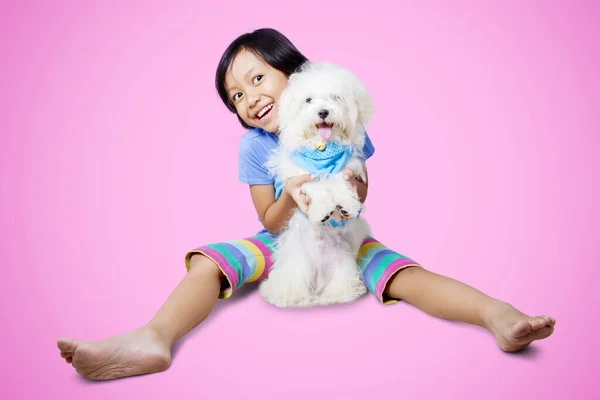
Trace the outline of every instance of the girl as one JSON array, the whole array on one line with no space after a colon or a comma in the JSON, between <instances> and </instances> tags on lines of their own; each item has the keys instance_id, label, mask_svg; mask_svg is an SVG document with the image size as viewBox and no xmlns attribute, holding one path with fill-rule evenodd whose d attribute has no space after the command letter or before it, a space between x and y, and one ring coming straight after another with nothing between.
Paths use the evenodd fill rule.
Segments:
<instances>
[{"instance_id":1,"label":"girl","mask_svg":"<svg viewBox=\"0 0 600 400\"><path fill-rule=\"evenodd\" d=\"M274 238L284 228L293 210L298 206L307 214L307 200L300 191L302 184L311 180L311 176L302 176L289 180L280 196L275 197L274 182L263 166L269 151L277 145L277 105L281 94L286 87L288 76L307 60L285 36L272 29L260 29L241 36L231 43L223 55L217 68L215 85L222 101L248 131L242 138L239 150L239 179L249 185L253 202L264 229L255 236L240 240L203 246L188 253L185 258L187 274L148 324L126 334L97 342L87 342L71 339L58 339L61 356L81 374L89 379L104 380L163 371L170 365L172 344L208 317L218 298L226 299L245 282L257 281L266 277L270 267ZM452 279L428 271L415 262L384 246L373 238L367 238L363 244L358 259L368 289L384 304L403 300L434 316L481 326L493 335L503 351L519 351L535 340L551 336L556 319L546 316L529 317L505 302L494 299L471 287ZM344 171L346 179L350 181L364 203L369 185L353 177L351 171ZM368 159L375 151L371 141L367 140L364 151Z\"/></svg>"}]
</instances>

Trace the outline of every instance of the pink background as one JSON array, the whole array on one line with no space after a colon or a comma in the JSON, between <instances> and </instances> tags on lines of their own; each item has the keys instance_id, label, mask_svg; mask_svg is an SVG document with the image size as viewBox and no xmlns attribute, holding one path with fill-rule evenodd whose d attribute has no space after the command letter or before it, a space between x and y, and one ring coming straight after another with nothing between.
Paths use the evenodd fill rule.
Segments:
<instances>
[{"instance_id":1,"label":"pink background","mask_svg":"<svg viewBox=\"0 0 600 400\"><path fill-rule=\"evenodd\" d=\"M599 247L600 50L599 41L600 8L592 2L392 2L372 0L351 6L344 1L227 1L212 2L74 1L3 2L0 6L0 216L2 356L1 399L128 399L195 398L199 399L442 398L590 398L598 396L598 371ZM371 182L367 215L379 240L435 271L457 278L532 314L547 313L559 320L554 336L521 355L502 354L487 331L433 318L404 303L381 307L372 295L346 306L306 310L281 310L264 303L253 288L219 303L214 314L178 344L171 369L161 374L97 384L83 380L60 357L54 341L61 335L94 340L125 332L147 322L185 273L183 259L186 251L200 244L251 235L259 228L247 188L237 181L237 143L244 130L219 101L213 85L214 69L224 48L239 34L265 25L281 30L312 60L327 60L351 68L364 82L374 97L377 115L368 130L378 150L369 163Z\"/></svg>"}]
</instances>

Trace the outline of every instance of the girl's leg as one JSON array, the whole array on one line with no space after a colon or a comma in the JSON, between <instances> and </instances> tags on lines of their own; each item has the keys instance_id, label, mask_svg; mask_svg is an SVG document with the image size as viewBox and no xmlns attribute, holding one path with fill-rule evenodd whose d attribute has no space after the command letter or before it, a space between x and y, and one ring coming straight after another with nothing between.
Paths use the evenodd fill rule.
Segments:
<instances>
[{"instance_id":1,"label":"girl's leg","mask_svg":"<svg viewBox=\"0 0 600 400\"><path fill-rule=\"evenodd\" d=\"M517 351L523 349L533 341L543 339L551 335L554 329L555 319L547 316L531 317L521 312L509 304L493 298L461 282L428 271L420 267L412 267L400 270L393 275L389 281L383 294L384 298L401 299L434 316L446 319L458 321L480 326L491 332L495 337L500 348L505 351Z\"/></svg>"},{"instance_id":2,"label":"girl's leg","mask_svg":"<svg viewBox=\"0 0 600 400\"><path fill-rule=\"evenodd\" d=\"M364 281L371 292L384 304L392 303L401 299L434 316L481 326L489 331L494 335L499 346L505 351L518 351L529 345L532 341L542 339L551 335L554 329L555 319L547 316L530 317L506 303L490 297L467 285L457 281L425 270L417 263L409 258L390 249L370 236L362 244L357 261L362 272Z\"/></svg>"},{"instance_id":3,"label":"girl's leg","mask_svg":"<svg viewBox=\"0 0 600 400\"><path fill-rule=\"evenodd\" d=\"M62 357L75 368L77 372L90 379L104 380L163 371L171 364L171 348L174 342L192 329L207 317L217 301L224 276L215 262L200 254L194 254L189 261L189 271L151 321L146 325L123 335L96 342L88 342L72 339L58 339L58 345Z\"/></svg>"}]
</instances>

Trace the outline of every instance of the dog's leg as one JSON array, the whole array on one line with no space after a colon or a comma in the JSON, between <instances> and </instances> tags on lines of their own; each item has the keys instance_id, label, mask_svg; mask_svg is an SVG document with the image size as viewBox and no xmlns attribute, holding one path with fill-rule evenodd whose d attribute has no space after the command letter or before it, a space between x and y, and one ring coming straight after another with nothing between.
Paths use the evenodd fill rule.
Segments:
<instances>
[{"instance_id":1,"label":"dog's leg","mask_svg":"<svg viewBox=\"0 0 600 400\"><path fill-rule=\"evenodd\" d=\"M353 190L351 184L343 178L343 174L339 173L330 179L330 188L336 202L337 209L341 217L341 219L346 220L357 216L359 212L363 207L357 194ZM347 168L351 169L356 177L361 179L366 182L366 177L364 167L364 163L357 157L352 157L345 166Z\"/></svg>"},{"instance_id":2,"label":"dog's leg","mask_svg":"<svg viewBox=\"0 0 600 400\"><path fill-rule=\"evenodd\" d=\"M310 200L310 203L308 211L309 213L308 217L310 222L314 224L325 222L331 218L336 209L336 203L329 189L329 179L316 181L305 183L302 187L302 189L306 194Z\"/></svg>"},{"instance_id":3,"label":"dog's leg","mask_svg":"<svg viewBox=\"0 0 600 400\"><path fill-rule=\"evenodd\" d=\"M311 244L307 229L308 222L301 216L296 214L292 219L288 228L278 239L274 257L274 263L268 277L260 284L259 291L262 298L273 305L280 307L305 307L313 304L313 297L311 287L313 269L307 249Z\"/></svg>"},{"instance_id":4,"label":"dog's leg","mask_svg":"<svg viewBox=\"0 0 600 400\"><path fill-rule=\"evenodd\" d=\"M353 301L367 292L367 288L362 278L362 273L357 263L357 259L359 251L364 239L370 234L370 228L368 223L362 219L353 219L346 224L343 228L339 228L339 239L334 241L337 245L327 251L337 253L332 256L331 260L335 260L332 266L332 275L324 290L318 297L316 301L320 304L325 305L335 303L344 303Z\"/></svg>"},{"instance_id":5,"label":"dog's leg","mask_svg":"<svg viewBox=\"0 0 600 400\"><path fill-rule=\"evenodd\" d=\"M363 206L358 197L353 191L350 183L343 178L343 174L342 173L329 177L329 190L332 194L337 209L341 215L342 219L347 220L351 218L356 217Z\"/></svg>"},{"instance_id":6,"label":"dog's leg","mask_svg":"<svg viewBox=\"0 0 600 400\"><path fill-rule=\"evenodd\" d=\"M367 289L361 277L361 274L355 258L348 254L339 257L339 262L334 265L331 279L328 283L323 291L318 297L317 301L319 304L326 305L336 303L345 303L353 301L366 293Z\"/></svg>"}]
</instances>

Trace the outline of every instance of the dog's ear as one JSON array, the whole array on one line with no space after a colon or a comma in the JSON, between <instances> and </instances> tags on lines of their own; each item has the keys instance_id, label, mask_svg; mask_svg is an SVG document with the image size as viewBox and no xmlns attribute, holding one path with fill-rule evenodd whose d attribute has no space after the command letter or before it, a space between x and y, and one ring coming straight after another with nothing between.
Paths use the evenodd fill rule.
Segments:
<instances>
[{"instance_id":1,"label":"dog's ear","mask_svg":"<svg viewBox=\"0 0 600 400\"><path fill-rule=\"evenodd\" d=\"M292 148L299 133L298 120L297 115L300 111L300 105L297 93L297 85L294 85L294 81L299 78L296 72L289 77L288 85L284 90L281 95L278 102L278 121L280 133L279 139L282 145L287 148Z\"/></svg>"},{"instance_id":2,"label":"dog's ear","mask_svg":"<svg viewBox=\"0 0 600 400\"><path fill-rule=\"evenodd\" d=\"M292 123L299 109L299 104L297 96L292 93L295 87L294 82L300 79L300 74L310 68L312 64L309 62L305 62L293 73L289 77L287 86L281 94L278 104L278 121L280 128L284 128Z\"/></svg>"},{"instance_id":3,"label":"dog's ear","mask_svg":"<svg viewBox=\"0 0 600 400\"><path fill-rule=\"evenodd\" d=\"M354 77L353 93L355 101L357 106L359 122L365 125L371 122L373 115L373 101L369 93L365 87L360 80L356 77Z\"/></svg>"},{"instance_id":4,"label":"dog's ear","mask_svg":"<svg viewBox=\"0 0 600 400\"><path fill-rule=\"evenodd\" d=\"M296 113L298 109L297 100L292 92L294 88L289 85L289 82L292 82L295 76L293 73L288 81L288 86L283 91L280 97L278 104L278 122L280 129L285 129L294 119Z\"/></svg>"}]
</instances>

